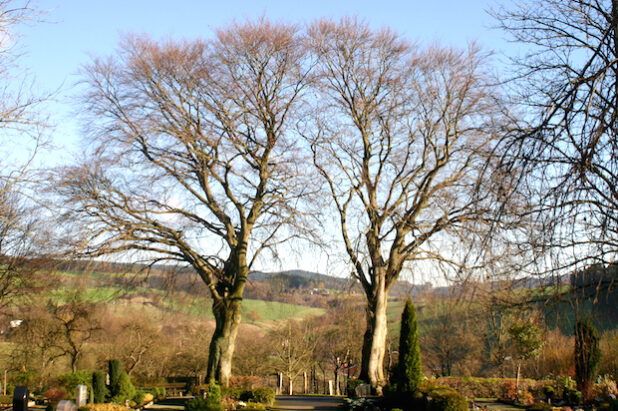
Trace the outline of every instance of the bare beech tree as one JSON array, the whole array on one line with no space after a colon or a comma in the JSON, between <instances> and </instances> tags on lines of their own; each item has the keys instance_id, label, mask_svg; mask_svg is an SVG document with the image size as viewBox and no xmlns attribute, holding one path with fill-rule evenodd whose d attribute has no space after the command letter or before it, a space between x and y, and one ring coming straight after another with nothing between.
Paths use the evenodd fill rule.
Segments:
<instances>
[{"instance_id":1,"label":"bare beech tree","mask_svg":"<svg viewBox=\"0 0 618 411\"><path fill-rule=\"evenodd\" d=\"M132 252L151 261L176 261L192 267L209 288L216 325L210 344L207 378L227 385L230 375L244 287L251 267L263 252L296 235L307 215L298 203L308 187L299 180L298 141L288 124L294 117L308 79L303 45L294 26L258 21L217 30L215 40L158 43L145 37L129 37L125 39L117 56L104 60L96 60L84 70L87 91L84 102L92 120L87 126L95 149L81 166L65 170L60 188L70 208L66 216L83 225L79 237L87 239L82 255L91 257Z\"/></svg>"},{"instance_id":2,"label":"bare beech tree","mask_svg":"<svg viewBox=\"0 0 618 411\"><path fill-rule=\"evenodd\" d=\"M28 1L0 0L0 307L4 307L11 303L12 298L24 290L34 269L30 264L35 258L35 234L37 215L33 211L27 195L33 160L43 145L43 132L45 124L38 110L38 104L43 99L30 92L29 79L21 75L19 64L18 39L14 29L16 25L20 24L36 15Z\"/></svg>"},{"instance_id":3,"label":"bare beech tree","mask_svg":"<svg viewBox=\"0 0 618 411\"><path fill-rule=\"evenodd\" d=\"M314 119L303 130L313 149L313 162L323 177L337 213L344 245L353 268L353 276L360 282L367 298L367 321L360 378L370 382L378 392L386 382L383 366L387 336L387 298L389 290L402 271L408 268L420 270L419 261L429 259L456 262L458 243L475 236L488 212L487 205L478 192L477 180L485 163L498 127L496 116L500 107L497 90L488 84L488 73L484 70L483 55L473 45L466 51L435 47L418 50L389 30L372 31L367 25L347 18L338 23L326 20L317 22L310 29L311 46L318 59L319 89Z\"/></svg>"},{"instance_id":4,"label":"bare beech tree","mask_svg":"<svg viewBox=\"0 0 618 411\"><path fill-rule=\"evenodd\" d=\"M512 66L516 68L515 97L528 113L528 123L507 139L508 153L503 162L508 172L515 167L522 175L521 184L536 188L538 204L538 219L546 236L539 242L542 272L558 269L563 272L595 263L607 264L615 260L618 249L618 127L616 110L618 101L618 0L548 0L544 1L525 1L497 10L493 13L502 28L512 36L513 40L526 46L526 55L514 58Z\"/></svg>"}]
</instances>

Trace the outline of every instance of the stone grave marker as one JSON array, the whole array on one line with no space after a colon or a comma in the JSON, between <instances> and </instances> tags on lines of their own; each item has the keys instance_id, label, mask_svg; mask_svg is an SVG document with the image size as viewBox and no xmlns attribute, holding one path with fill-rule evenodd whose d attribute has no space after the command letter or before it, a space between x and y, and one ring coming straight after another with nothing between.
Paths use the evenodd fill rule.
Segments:
<instances>
[{"instance_id":1,"label":"stone grave marker","mask_svg":"<svg viewBox=\"0 0 618 411\"><path fill-rule=\"evenodd\" d=\"M371 385L369 384L360 384L356 387L355 391L355 395L358 397L366 397L371 395Z\"/></svg>"},{"instance_id":2,"label":"stone grave marker","mask_svg":"<svg viewBox=\"0 0 618 411\"><path fill-rule=\"evenodd\" d=\"M88 389L86 385L80 384L78 384L76 390L76 406L79 407L86 405L88 396Z\"/></svg>"},{"instance_id":3,"label":"stone grave marker","mask_svg":"<svg viewBox=\"0 0 618 411\"><path fill-rule=\"evenodd\" d=\"M57 411L77 411L77 407L75 404L68 400L63 400L59 402L57 407Z\"/></svg>"},{"instance_id":4,"label":"stone grave marker","mask_svg":"<svg viewBox=\"0 0 618 411\"><path fill-rule=\"evenodd\" d=\"M13 400L13 411L28 411L28 400L29 394L27 386L17 386L14 391Z\"/></svg>"}]
</instances>

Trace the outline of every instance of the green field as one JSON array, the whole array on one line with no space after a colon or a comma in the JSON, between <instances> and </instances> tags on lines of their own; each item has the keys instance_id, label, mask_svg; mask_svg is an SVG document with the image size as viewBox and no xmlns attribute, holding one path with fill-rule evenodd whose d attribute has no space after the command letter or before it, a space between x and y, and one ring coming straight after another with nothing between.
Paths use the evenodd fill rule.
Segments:
<instances>
[{"instance_id":1,"label":"green field","mask_svg":"<svg viewBox=\"0 0 618 411\"><path fill-rule=\"evenodd\" d=\"M108 280L117 276L116 274L99 273L79 274L62 271L51 274L58 280L56 288L41 291L20 302L21 305L42 305L50 301L56 304L64 304L77 296L80 300L95 303L101 303L113 306L113 311L117 314L129 314L138 311L148 311L150 316L166 313L175 313L188 316L196 320L212 320L212 301L209 297L179 291L170 294L160 289L141 287L126 287L109 284ZM244 299L242 305L243 322L253 324L259 327L271 328L273 323L290 319L300 319L323 315L327 310L300 305L249 299Z\"/></svg>"}]
</instances>

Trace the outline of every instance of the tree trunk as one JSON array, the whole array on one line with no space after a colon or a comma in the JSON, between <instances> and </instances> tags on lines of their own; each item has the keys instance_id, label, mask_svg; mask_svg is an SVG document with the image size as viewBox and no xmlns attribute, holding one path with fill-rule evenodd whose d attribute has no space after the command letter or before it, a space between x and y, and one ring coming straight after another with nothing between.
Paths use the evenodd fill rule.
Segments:
<instances>
[{"instance_id":1,"label":"tree trunk","mask_svg":"<svg viewBox=\"0 0 618 411\"><path fill-rule=\"evenodd\" d=\"M373 288L373 296L368 296L367 319L367 329L364 336L360 379L368 382L379 396L382 392L382 388L386 383L384 368L384 361L386 350L386 342L388 329L386 312L387 304L387 294L384 276L376 275L376 282Z\"/></svg>"},{"instance_id":2,"label":"tree trunk","mask_svg":"<svg viewBox=\"0 0 618 411\"><path fill-rule=\"evenodd\" d=\"M340 395L339 380L339 367L335 367L334 374L335 393L335 395Z\"/></svg>"},{"instance_id":3,"label":"tree trunk","mask_svg":"<svg viewBox=\"0 0 618 411\"><path fill-rule=\"evenodd\" d=\"M515 398L519 398L519 377L521 370L521 361L518 361L517 364L517 375L515 379Z\"/></svg>"},{"instance_id":4,"label":"tree trunk","mask_svg":"<svg viewBox=\"0 0 618 411\"><path fill-rule=\"evenodd\" d=\"M241 298L225 298L218 301L214 300L212 308L216 323L216 327L210 343L207 376L207 381L217 380L223 386L227 387L231 376L232 362L238 328L241 320Z\"/></svg>"},{"instance_id":5,"label":"tree trunk","mask_svg":"<svg viewBox=\"0 0 618 411\"><path fill-rule=\"evenodd\" d=\"M308 377L307 372L303 372L303 382L304 388L303 393L306 394L308 393Z\"/></svg>"},{"instance_id":6,"label":"tree trunk","mask_svg":"<svg viewBox=\"0 0 618 411\"><path fill-rule=\"evenodd\" d=\"M277 395L282 395L283 393L283 375L280 371L278 374L277 372L277 380L278 378L277 385Z\"/></svg>"}]
</instances>

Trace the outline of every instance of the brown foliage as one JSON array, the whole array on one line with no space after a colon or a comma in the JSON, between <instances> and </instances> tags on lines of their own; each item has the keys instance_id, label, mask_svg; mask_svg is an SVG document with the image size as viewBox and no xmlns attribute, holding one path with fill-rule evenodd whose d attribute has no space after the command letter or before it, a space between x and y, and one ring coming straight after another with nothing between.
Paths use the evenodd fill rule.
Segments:
<instances>
[{"instance_id":1,"label":"brown foliage","mask_svg":"<svg viewBox=\"0 0 618 411\"><path fill-rule=\"evenodd\" d=\"M574 340L572 336L565 336L558 328L547 331L545 335L545 342L540 356L537 361L530 362L523 367L525 375L536 378L540 378L544 376L551 375L574 376Z\"/></svg>"},{"instance_id":2,"label":"brown foliage","mask_svg":"<svg viewBox=\"0 0 618 411\"><path fill-rule=\"evenodd\" d=\"M602 360L599 369L599 375L609 375L616 381L618 381L618 330L611 331L607 331L602 334L599 344L602 355Z\"/></svg>"}]
</instances>

